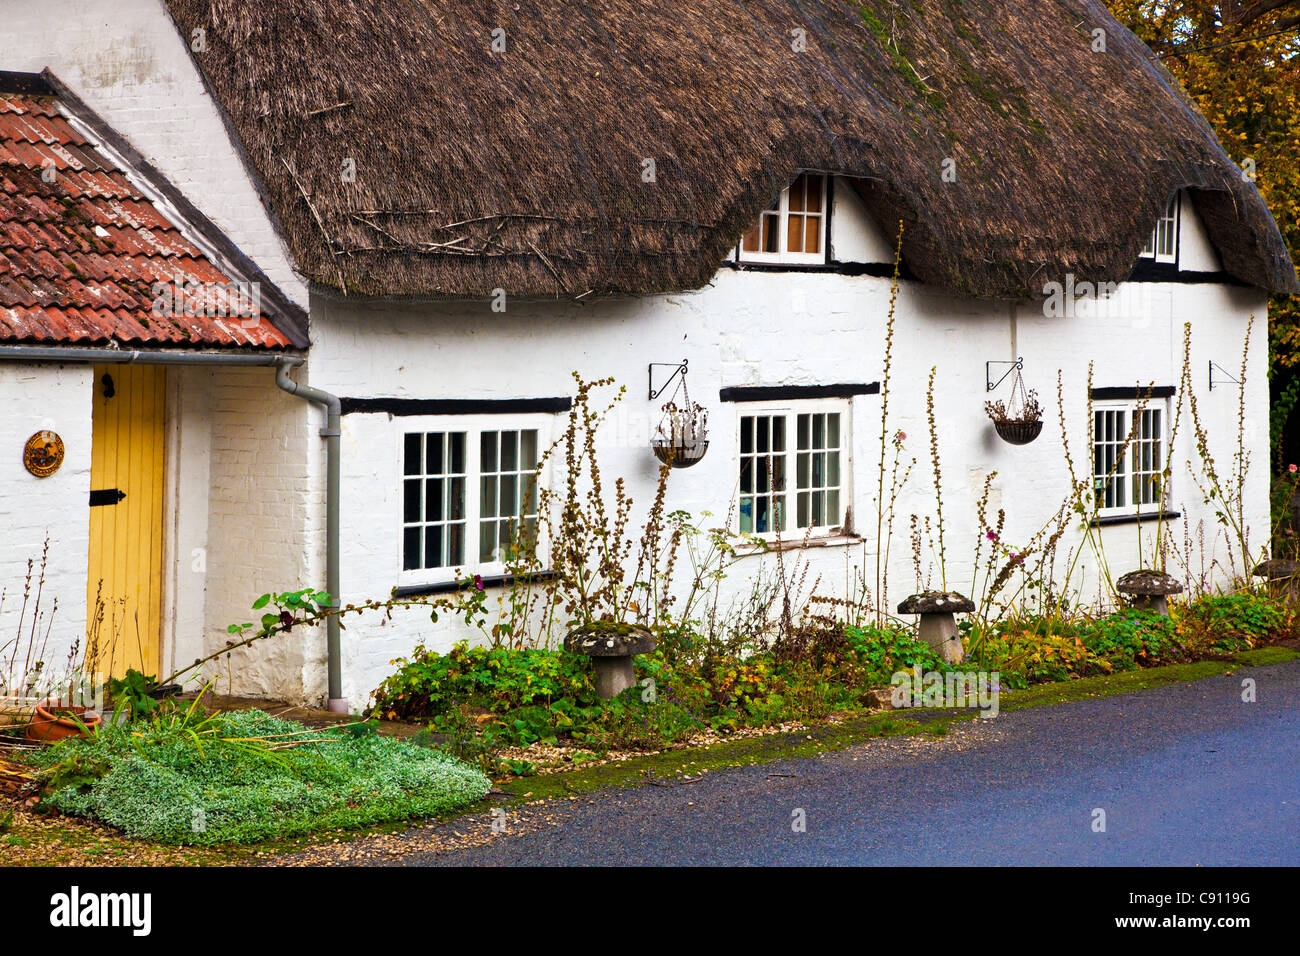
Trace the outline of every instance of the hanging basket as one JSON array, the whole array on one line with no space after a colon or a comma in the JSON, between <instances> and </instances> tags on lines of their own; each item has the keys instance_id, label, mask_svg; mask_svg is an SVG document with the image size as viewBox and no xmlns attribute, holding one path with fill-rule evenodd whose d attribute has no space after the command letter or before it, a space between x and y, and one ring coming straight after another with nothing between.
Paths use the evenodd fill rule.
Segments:
<instances>
[{"instance_id":1,"label":"hanging basket","mask_svg":"<svg viewBox=\"0 0 1300 956\"><path fill-rule=\"evenodd\" d=\"M653 451L660 462L674 469L691 467L703 458L709 446L707 438L707 411L701 406L691 402L686 386L686 378L683 370L678 387L671 400L663 406L663 417L650 443ZM680 396L681 405L676 404Z\"/></svg>"},{"instance_id":2,"label":"hanging basket","mask_svg":"<svg viewBox=\"0 0 1300 956\"><path fill-rule=\"evenodd\" d=\"M677 441L661 438L651 440L652 449L659 460L673 468L688 468L700 461L704 457L709 445L709 440L686 439Z\"/></svg>"},{"instance_id":3,"label":"hanging basket","mask_svg":"<svg viewBox=\"0 0 1300 956\"><path fill-rule=\"evenodd\" d=\"M1035 440L1043 430L1042 411L1035 391L1026 389L1019 365L1014 370L1010 397L1008 401L985 402L985 411L994 423L998 435L1009 444L1026 445Z\"/></svg>"},{"instance_id":4,"label":"hanging basket","mask_svg":"<svg viewBox=\"0 0 1300 956\"><path fill-rule=\"evenodd\" d=\"M996 432L1007 443L1015 445L1025 445L1030 443L1038 437L1042 430L1043 424L1042 420L1032 421L1016 421L994 420Z\"/></svg>"}]
</instances>

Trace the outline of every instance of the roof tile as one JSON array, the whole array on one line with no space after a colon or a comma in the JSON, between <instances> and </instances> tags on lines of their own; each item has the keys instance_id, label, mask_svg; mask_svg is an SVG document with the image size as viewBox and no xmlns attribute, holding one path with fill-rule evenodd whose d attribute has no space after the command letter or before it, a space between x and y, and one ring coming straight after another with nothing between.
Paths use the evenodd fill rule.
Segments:
<instances>
[{"instance_id":1,"label":"roof tile","mask_svg":"<svg viewBox=\"0 0 1300 956\"><path fill-rule=\"evenodd\" d=\"M83 345L112 343L220 347L287 347L290 343L259 307L254 315L226 317L246 301L230 293L233 279L202 253L164 212L138 190L107 154L88 141L62 117L55 97L20 94L0 94L0 341ZM154 293L157 282L168 286L172 307Z\"/></svg>"}]
</instances>

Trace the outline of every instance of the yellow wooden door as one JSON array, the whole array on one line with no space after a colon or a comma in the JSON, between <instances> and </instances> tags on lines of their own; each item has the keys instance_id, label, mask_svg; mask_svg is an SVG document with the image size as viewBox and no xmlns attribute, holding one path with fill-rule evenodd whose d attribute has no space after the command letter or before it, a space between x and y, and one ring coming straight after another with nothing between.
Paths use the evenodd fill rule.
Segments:
<instances>
[{"instance_id":1,"label":"yellow wooden door","mask_svg":"<svg viewBox=\"0 0 1300 956\"><path fill-rule=\"evenodd\" d=\"M159 676L162 591L164 478L165 472L165 369L161 365L96 366L93 410L86 668L93 673L121 677L129 667L150 675Z\"/></svg>"}]
</instances>

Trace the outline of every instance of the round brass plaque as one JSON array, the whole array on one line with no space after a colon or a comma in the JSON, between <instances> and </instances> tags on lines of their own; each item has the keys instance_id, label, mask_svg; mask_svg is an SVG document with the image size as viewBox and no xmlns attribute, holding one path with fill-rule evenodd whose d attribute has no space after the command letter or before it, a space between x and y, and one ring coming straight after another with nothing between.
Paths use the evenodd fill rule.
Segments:
<instances>
[{"instance_id":1,"label":"round brass plaque","mask_svg":"<svg viewBox=\"0 0 1300 956\"><path fill-rule=\"evenodd\" d=\"M40 478L48 477L58 470L64 459L65 451L63 443L59 435L53 431L43 430L32 435L25 444L23 454L23 463L30 473Z\"/></svg>"}]
</instances>

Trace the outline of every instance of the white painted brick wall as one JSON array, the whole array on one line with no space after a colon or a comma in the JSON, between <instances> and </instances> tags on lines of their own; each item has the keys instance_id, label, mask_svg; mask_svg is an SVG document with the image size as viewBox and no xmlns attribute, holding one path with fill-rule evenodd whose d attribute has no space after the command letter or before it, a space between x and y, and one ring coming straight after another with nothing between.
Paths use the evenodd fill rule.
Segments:
<instances>
[{"instance_id":1,"label":"white painted brick wall","mask_svg":"<svg viewBox=\"0 0 1300 956\"><path fill-rule=\"evenodd\" d=\"M257 620L250 604L262 593L324 586L319 556L321 542L312 533L323 505L311 450L320 443L318 420L306 403L276 388L272 369L221 369L210 372L208 418L211 434L207 529L207 571L205 585L205 649L210 653L222 648L228 624ZM219 687L225 691L227 670L232 674L235 694L299 700L311 697L315 688L304 685L303 664L323 654L323 633L304 630L235 652L228 670L224 660L204 672L220 678Z\"/></svg>"},{"instance_id":2,"label":"white painted brick wall","mask_svg":"<svg viewBox=\"0 0 1300 956\"><path fill-rule=\"evenodd\" d=\"M612 375L629 390L601 436L606 481L623 474L642 506L650 500L657 464L647 446L661 404L645 399L646 362L689 359L692 397L709 407L712 446L701 464L672 476L668 507L725 515L736 484L734 447L739 406L718 402L719 386L872 382L882 377L889 280L824 274L722 272L699 293L581 305L511 301L505 314L491 313L488 302L400 307L314 297L312 312L318 339L311 358L312 382L346 397L527 398L570 394L573 368L588 378ZM1006 541L1021 545L1044 523L1069 492L1056 409L1056 374L1061 369L1072 452L1081 471L1091 467L1086 413L1088 361L1094 361L1094 386L1179 385L1182 320L1193 319L1193 385L1220 464L1231 457L1238 395L1235 386L1208 392L1205 372L1210 356L1232 370L1239 366L1246 317L1257 314L1248 385L1247 445L1254 458L1249 513L1257 547L1267 539L1265 298L1254 291L1209 285L1141 284L1124 289L1138 296L1135 313L1107 318L1044 318L1041 313L1002 304L958 300L906 283L899 297L889 429L906 431L908 455L919 459L912 480L897 506L888 598L893 605L912 590L914 577L906 527L909 514L934 514L924 388L931 365L937 367L936 414L942 464L949 586L969 591L976 529L975 503L987 472L998 471L993 500L1007 509ZM383 414L351 414L344 417L343 598L348 601L386 596L398 581L399 475L397 449L403 422ZM458 621L433 624L419 611L363 626L354 622L344 634L344 691L358 705L390 669L388 661L422 642L441 650L470 633ZM1024 355L1026 383L1040 394L1047 410L1043 436L1027 447L1003 444L985 415L985 362ZM873 507L879 446L879 395L854 399L854 502L859 531L874 537ZM1190 424L1184 420L1177 442L1173 502L1186 516L1174 528L1216 527L1183 464L1193 453ZM1115 575L1141 564L1135 527L1105 529L1106 554ZM830 591L843 585L846 561L862 562L862 547L821 549L810 557ZM1087 555L1075 577L1095 597L1098 572ZM735 567L727 589L737 592L760 559L750 558ZM1060 548L1061 562L1080 538L1072 532ZM1143 533L1142 555L1150 551L1150 529Z\"/></svg>"},{"instance_id":3,"label":"white painted brick wall","mask_svg":"<svg viewBox=\"0 0 1300 956\"><path fill-rule=\"evenodd\" d=\"M37 626L38 644L48 629L45 661L47 669L63 669L70 646L84 642L89 524L87 514L91 457L91 369L77 366L23 366L0 364L0 401L5 409L0 419L0 587L5 593L0 605L0 648L18 636L27 561L34 558L35 570L25 623L30 632L42 549L49 542L48 558L41 598L41 618ZM62 468L47 478L34 478L22 464L22 449L30 435L45 428L59 433L67 453ZM21 671L28 643L26 631L18 646L17 668ZM7 671L15 645L9 645L0 655L0 670Z\"/></svg>"}]
</instances>

